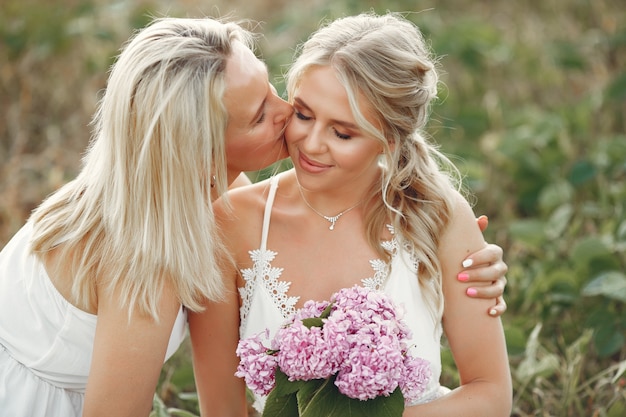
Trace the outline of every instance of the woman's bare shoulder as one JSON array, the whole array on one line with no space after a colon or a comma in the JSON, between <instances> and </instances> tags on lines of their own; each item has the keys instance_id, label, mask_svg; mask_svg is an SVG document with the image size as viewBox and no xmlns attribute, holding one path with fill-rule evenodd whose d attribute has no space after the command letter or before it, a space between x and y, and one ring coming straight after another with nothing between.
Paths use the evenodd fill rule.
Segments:
<instances>
[{"instance_id":1,"label":"woman's bare shoulder","mask_svg":"<svg viewBox=\"0 0 626 417\"><path fill-rule=\"evenodd\" d=\"M245 186L235 188L231 190L214 202L213 209L216 221L219 226L226 241L230 241L234 246L239 247L246 246L244 242L256 242L260 241L264 210L270 185L268 180Z\"/></svg>"},{"instance_id":2,"label":"woman's bare shoulder","mask_svg":"<svg viewBox=\"0 0 626 417\"><path fill-rule=\"evenodd\" d=\"M219 210L230 211L235 214L246 214L253 213L260 210L262 211L266 203L270 185L270 179L266 180L230 190L216 202Z\"/></svg>"},{"instance_id":3,"label":"woman's bare shoulder","mask_svg":"<svg viewBox=\"0 0 626 417\"><path fill-rule=\"evenodd\" d=\"M483 248L485 245L484 239L476 221L476 217L470 204L466 198L459 191L454 191L452 198L452 208L449 221L443 233L440 238L438 250L439 256L443 267L449 266L453 269L460 265L464 258L469 254Z\"/></svg>"}]
</instances>

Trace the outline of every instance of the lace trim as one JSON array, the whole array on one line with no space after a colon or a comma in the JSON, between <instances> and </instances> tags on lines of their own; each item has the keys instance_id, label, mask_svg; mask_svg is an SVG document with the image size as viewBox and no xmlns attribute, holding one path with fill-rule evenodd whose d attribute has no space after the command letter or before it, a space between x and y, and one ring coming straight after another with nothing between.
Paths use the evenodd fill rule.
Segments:
<instances>
[{"instance_id":1,"label":"lace trim","mask_svg":"<svg viewBox=\"0 0 626 417\"><path fill-rule=\"evenodd\" d=\"M390 271L390 267L388 263L380 259L369 260L371 266L374 271L374 276L367 278L361 280L363 287L370 289L370 290L379 291L383 288Z\"/></svg>"},{"instance_id":2,"label":"lace trim","mask_svg":"<svg viewBox=\"0 0 626 417\"><path fill-rule=\"evenodd\" d=\"M270 250L257 249L249 252L253 264L251 268L241 269L242 276L246 285L238 289L242 300L240 312L242 324L246 322L251 306L255 285L262 285L270 296L284 318L290 318L296 311L295 305L301 297L297 296L286 296L292 282L280 280L283 268L278 268L271 265L277 253ZM391 265L381 259L370 260L370 264L374 272L373 276L361 280L363 287L377 291L382 290L391 272ZM397 256L399 246L394 229L391 225L387 225L388 229L393 236L390 240L381 242L381 246L392 255L392 261ZM410 260L417 271L417 261L414 254L410 254Z\"/></svg>"},{"instance_id":3,"label":"lace trim","mask_svg":"<svg viewBox=\"0 0 626 417\"><path fill-rule=\"evenodd\" d=\"M242 276L245 282L245 286L239 288L239 292L242 299L241 314L242 323L248 316L254 292L255 283L259 280L259 284L264 286L283 315L286 318L295 313L295 305L300 297L287 297L286 293L289 289L291 283L286 281L279 281L283 268L272 267L271 264L277 254L275 251L258 249L249 252L253 264L252 268L241 269Z\"/></svg>"}]
</instances>

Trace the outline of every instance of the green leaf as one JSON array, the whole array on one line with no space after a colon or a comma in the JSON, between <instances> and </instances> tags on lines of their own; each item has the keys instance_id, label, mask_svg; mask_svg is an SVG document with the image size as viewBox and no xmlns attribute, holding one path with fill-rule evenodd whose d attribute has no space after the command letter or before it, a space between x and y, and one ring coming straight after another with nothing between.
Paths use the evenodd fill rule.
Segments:
<instances>
[{"instance_id":1,"label":"green leaf","mask_svg":"<svg viewBox=\"0 0 626 417\"><path fill-rule=\"evenodd\" d=\"M331 314L334 303L330 303L322 312L320 316L320 318L328 318L330 315Z\"/></svg>"},{"instance_id":2,"label":"green leaf","mask_svg":"<svg viewBox=\"0 0 626 417\"><path fill-rule=\"evenodd\" d=\"M594 344L596 347L598 354L602 357L607 357L619 352L626 341L623 333L615 323L611 322L603 322L594 332Z\"/></svg>"},{"instance_id":3,"label":"green leaf","mask_svg":"<svg viewBox=\"0 0 626 417\"><path fill-rule=\"evenodd\" d=\"M347 397L339 392L332 379L329 379L315 392L309 403L300 407L301 411L300 417L368 417L372 416L381 417L401 417L404 410L404 399L400 389L398 388L388 397L381 396L370 400L364 401Z\"/></svg>"},{"instance_id":4,"label":"green leaf","mask_svg":"<svg viewBox=\"0 0 626 417\"><path fill-rule=\"evenodd\" d=\"M319 317L301 319L304 326L308 328L315 327L322 327L323 325L323 320L321 319L327 318L329 317L332 310L333 304L334 303L330 303L322 312Z\"/></svg>"},{"instance_id":5,"label":"green leaf","mask_svg":"<svg viewBox=\"0 0 626 417\"><path fill-rule=\"evenodd\" d=\"M606 89L607 97L611 100L619 101L626 99L626 73L622 73L614 78Z\"/></svg>"},{"instance_id":6,"label":"green leaf","mask_svg":"<svg viewBox=\"0 0 626 417\"><path fill-rule=\"evenodd\" d=\"M315 318L308 318L302 319L302 322L304 326L308 328L315 327L322 327L323 323L322 319L318 317L313 317Z\"/></svg>"},{"instance_id":7,"label":"green leaf","mask_svg":"<svg viewBox=\"0 0 626 417\"><path fill-rule=\"evenodd\" d=\"M543 221L530 219L532 220L520 220L511 222L509 229L513 239L519 240L531 246L536 246L542 243L545 237L545 225Z\"/></svg>"},{"instance_id":8,"label":"green leaf","mask_svg":"<svg viewBox=\"0 0 626 417\"><path fill-rule=\"evenodd\" d=\"M329 416L333 415L339 405L337 402L339 393L336 388L333 382L334 378L330 379L312 381L313 383L307 385L300 390L297 395L299 412L301 417ZM345 397L346 401L349 398ZM322 383L317 383L319 381Z\"/></svg>"},{"instance_id":9,"label":"green leaf","mask_svg":"<svg viewBox=\"0 0 626 417\"><path fill-rule=\"evenodd\" d=\"M511 325L507 325L505 328L506 342L509 355L519 355L523 353L525 349L526 343L526 336L522 328L518 326Z\"/></svg>"},{"instance_id":10,"label":"green leaf","mask_svg":"<svg viewBox=\"0 0 626 417\"><path fill-rule=\"evenodd\" d=\"M287 376L277 367L275 374L276 383L274 389L268 394L262 416L265 417L293 417L298 416L298 406L296 394L303 385L305 381L289 381Z\"/></svg>"},{"instance_id":11,"label":"green leaf","mask_svg":"<svg viewBox=\"0 0 626 417\"><path fill-rule=\"evenodd\" d=\"M265 417L294 417L298 416L298 408L296 394L294 393L287 395L278 395L276 389L274 389L268 394L262 416Z\"/></svg>"},{"instance_id":12,"label":"green leaf","mask_svg":"<svg viewBox=\"0 0 626 417\"><path fill-rule=\"evenodd\" d=\"M302 414L303 410L308 405L319 390L324 388L324 386L330 383L331 379L316 379L307 381L297 393L298 407L300 414Z\"/></svg>"},{"instance_id":13,"label":"green leaf","mask_svg":"<svg viewBox=\"0 0 626 417\"><path fill-rule=\"evenodd\" d=\"M178 398L185 401L193 401L197 403L198 403L198 396L197 392L182 392L177 394Z\"/></svg>"},{"instance_id":14,"label":"green leaf","mask_svg":"<svg viewBox=\"0 0 626 417\"><path fill-rule=\"evenodd\" d=\"M579 49L578 43L574 43L562 41L559 41L548 47L548 50L551 51L551 55L558 65L565 70L578 69L583 70L588 66L584 54Z\"/></svg>"},{"instance_id":15,"label":"green leaf","mask_svg":"<svg viewBox=\"0 0 626 417\"><path fill-rule=\"evenodd\" d=\"M554 211L550 217L546 227L546 235L552 239L555 239L559 237L566 231L568 226L570 225L574 210L571 204L563 204Z\"/></svg>"},{"instance_id":16,"label":"green leaf","mask_svg":"<svg viewBox=\"0 0 626 417\"><path fill-rule=\"evenodd\" d=\"M612 404L609 409L607 413L607 417L623 417L626 413L626 399L622 398L618 398L615 403Z\"/></svg>"},{"instance_id":17,"label":"green leaf","mask_svg":"<svg viewBox=\"0 0 626 417\"><path fill-rule=\"evenodd\" d=\"M295 393L305 385L307 381L289 381L288 376L277 367L275 373L275 387L271 392L276 394L274 395L281 396L287 395Z\"/></svg>"},{"instance_id":18,"label":"green leaf","mask_svg":"<svg viewBox=\"0 0 626 417\"><path fill-rule=\"evenodd\" d=\"M573 186L578 186L592 179L597 173L595 166L590 162L586 160L582 160L577 162L572 168L569 174L568 179Z\"/></svg>"},{"instance_id":19,"label":"green leaf","mask_svg":"<svg viewBox=\"0 0 626 417\"><path fill-rule=\"evenodd\" d=\"M528 339L525 353L525 357L520 363L514 373L518 380L526 383L539 376L546 377L553 375L559 368L559 363L558 356L551 353L540 344L539 336L542 326L541 324L537 324L531 333Z\"/></svg>"},{"instance_id":20,"label":"green leaf","mask_svg":"<svg viewBox=\"0 0 626 417\"><path fill-rule=\"evenodd\" d=\"M155 393L153 396L153 405L152 410L149 415L149 417L169 417L167 412L166 407L161 398Z\"/></svg>"},{"instance_id":21,"label":"green leaf","mask_svg":"<svg viewBox=\"0 0 626 417\"><path fill-rule=\"evenodd\" d=\"M583 288L582 293L585 296L594 296L601 295L624 302L626 302L626 276L623 272L617 271L608 271L600 274L590 282Z\"/></svg>"},{"instance_id":22,"label":"green leaf","mask_svg":"<svg viewBox=\"0 0 626 417\"><path fill-rule=\"evenodd\" d=\"M559 180L547 184L541 191L539 197L539 205L545 212L549 212L559 207L570 203L575 193L574 187L568 182L564 180Z\"/></svg>"},{"instance_id":23,"label":"green leaf","mask_svg":"<svg viewBox=\"0 0 626 417\"><path fill-rule=\"evenodd\" d=\"M390 417L401 417L404 410L404 399L398 387L389 397L380 397L365 401L350 398L340 393L334 382L335 377L306 381L289 381L286 375L278 369L276 375L276 386L268 396L263 414L264 417L317 417L321 416L328 417L367 417L371 416Z\"/></svg>"},{"instance_id":24,"label":"green leaf","mask_svg":"<svg viewBox=\"0 0 626 417\"><path fill-rule=\"evenodd\" d=\"M571 257L576 264L580 266L588 266L593 258L603 257L611 254L611 250L607 246L600 238L592 236L581 240L574 246L571 252Z\"/></svg>"},{"instance_id":25,"label":"green leaf","mask_svg":"<svg viewBox=\"0 0 626 417\"><path fill-rule=\"evenodd\" d=\"M312 327L321 327L324 325L324 321L322 319L328 318L333 308L333 304L331 302L322 312L319 317L313 317L302 319L302 323L308 330Z\"/></svg>"}]
</instances>

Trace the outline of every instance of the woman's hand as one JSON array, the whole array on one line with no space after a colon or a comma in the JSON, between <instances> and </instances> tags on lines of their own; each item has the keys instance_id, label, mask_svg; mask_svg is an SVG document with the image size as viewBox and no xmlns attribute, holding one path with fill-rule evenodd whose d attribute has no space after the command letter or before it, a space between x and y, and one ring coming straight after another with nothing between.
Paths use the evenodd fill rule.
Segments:
<instances>
[{"instance_id":1,"label":"woman's hand","mask_svg":"<svg viewBox=\"0 0 626 417\"><path fill-rule=\"evenodd\" d=\"M496 299L496 305L490 308L488 314L494 317L499 317L506 311L507 307L506 303L503 297L504 290L507 282L506 275L508 267L503 260L503 249L494 244L489 244L484 248L471 254L464 260L462 266L464 269L457 275L457 279L462 282L490 282L491 286L479 286L467 288L466 293L469 297L492 299ZM476 220L481 231L484 232L488 225L488 218L485 216L481 216Z\"/></svg>"}]
</instances>

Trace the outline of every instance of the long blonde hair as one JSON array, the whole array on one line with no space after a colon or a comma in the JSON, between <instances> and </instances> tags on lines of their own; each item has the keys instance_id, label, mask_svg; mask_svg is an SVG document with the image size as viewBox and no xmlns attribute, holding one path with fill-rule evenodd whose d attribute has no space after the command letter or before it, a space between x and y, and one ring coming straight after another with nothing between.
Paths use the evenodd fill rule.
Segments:
<instances>
[{"instance_id":1,"label":"long blonde hair","mask_svg":"<svg viewBox=\"0 0 626 417\"><path fill-rule=\"evenodd\" d=\"M369 210L366 214L367 236L370 244L385 260L390 258L380 244L385 225L391 220L400 243L416 256L419 263L418 279L428 298L434 317L440 318L443 311L443 297L441 287L441 266L437 256L439 239L451 215L454 188L453 181L458 173L450 161L427 140L423 130L429 117L431 101L436 98L438 79L436 63L419 30L415 25L398 14L390 13L380 16L370 13L338 19L319 29L304 43L294 64L287 73L287 90L292 97L300 79L311 67L332 66L347 92L352 111L359 126L364 132L380 141L385 151L381 161L382 173L380 181L371 190ZM380 129L369 123L364 116L364 105L374 110Z\"/></svg>"},{"instance_id":2,"label":"long blonde hair","mask_svg":"<svg viewBox=\"0 0 626 417\"><path fill-rule=\"evenodd\" d=\"M240 41L251 47L252 35L236 24L209 19L160 18L139 31L128 41L111 70L106 90L93 119L94 132L79 175L43 202L33 213L34 231L32 251L41 253L60 246L62 256L70 256L73 278L72 295L81 304L95 306L97 279L121 290L121 305L149 314L158 320L157 301L166 282L177 291L181 303L190 309L199 310L204 297L215 299L220 297L223 289L218 268L219 252L223 250L216 236L210 196L212 174L218 179L215 185L220 193L226 189L225 130L228 116L222 101L225 88L224 71L234 41Z\"/></svg>"}]
</instances>

